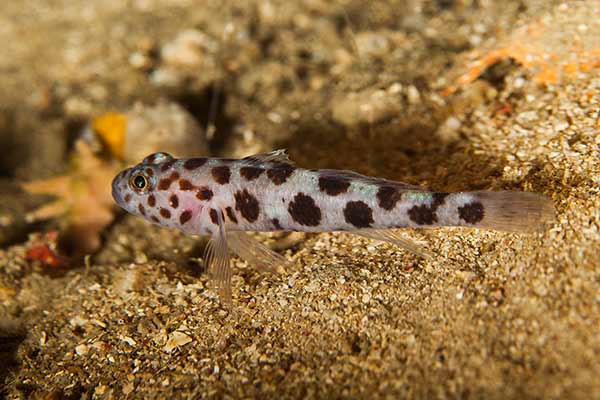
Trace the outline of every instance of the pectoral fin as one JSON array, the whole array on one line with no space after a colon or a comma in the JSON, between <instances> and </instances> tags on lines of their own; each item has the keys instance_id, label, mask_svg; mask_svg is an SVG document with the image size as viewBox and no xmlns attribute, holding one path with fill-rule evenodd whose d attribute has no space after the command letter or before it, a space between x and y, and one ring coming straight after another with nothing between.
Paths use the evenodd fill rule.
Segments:
<instances>
[{"instance_id":1,"label":"pectoral fin","mask_svg":"<svg viewBox=\"0 0 600 400\"><path fill-rule=\"evenodd\" d=\"M244 232L233 231L228 233L228 243L231 249L239 256L250 264L273 273L277 273L289 266L289 262L284 257L270 249L266 246Z\"/></svg>"},{"instance_id":2,"label":"pectoral fin","mask_svg":"<svg viewBox=\"0 0 600 400\"><path fill-rule=\"evenodd\" d=\"M220 299L227 304L231 304L231 271L226 232L224 227L223 214L218 212L218 232L211 238L206 247L204 255L204 259L205 263L208 267L209 274L211 278L216 284L219 294Z\"/></svg>"}]
</instances>

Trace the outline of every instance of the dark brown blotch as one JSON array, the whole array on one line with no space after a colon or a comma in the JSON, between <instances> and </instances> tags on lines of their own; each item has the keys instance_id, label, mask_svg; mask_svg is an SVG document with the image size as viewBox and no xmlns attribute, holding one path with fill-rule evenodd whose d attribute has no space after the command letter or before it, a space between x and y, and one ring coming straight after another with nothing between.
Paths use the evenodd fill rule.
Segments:
<instances>
[{"instance_id":1,"label":"dark brown blotch","mask_svg":"<svg viewBox=\"0 0 600 400\"><path fill-rule=\"evenodd\" d=\"M124 200L127 204L131 199L131 194L127 193L124 197Z\"/></svg>"},{"instance_id":2,"label":"dark brown blotch","mask_svg":"<svg viewBox=\"0 0 600 400\"><path fill-rule=\"evenodd\" d=\"M156 203L156 199L154 195L150 195L147 200L148 206L153 207L155 207Z\"/></svg>"},{"instance_id":3,"label":"dark brown blotch","mask_svg":"<svg viewBox=\"0 0 600 400\"><path fill-rule=\"evenodd\" d=\"M437 216L434 210L430 206L426 205L416 205L408 210L408 215L410 219L414 222L419 225L431 225L438 222Z\"/></svg>"},{"instance_id":4,"label":"dark brown blotch","mask_svg":"<svg viewBox=\"0 0 600 400\"><path fill-rule=\"evenodd\" d=\"M283 230L283 228L280 223L278 219L277 218L273 218L272 221L272 223L275 229L278 230Z\"/></svg>"},{"instance_id":5,"label":"dark brown blotch","mask_svg":"<svg viewBox=\"0 0 600 400\"><path fill-rule=\"evenodd\" d=\"M164 178L160 180L158 184L158 190L168 190L172 183L171 179L167 178Z\"/></svg>"},{"instance_id":6,"label":"dark brown blotch","mask_svg":"<svg viewBox=\"0 0 600 400\"><path fill-rule=\"evenodd\" d=\"M438 208L443 204L445 199L448 195L448 193L439 192L441 193L433 193L431 203L430 205L416 205L408 210L408 215L410 219L414 222L419 225L430 225L434 224L438 222L438 218L436 213Z\"/></svg>"},{"instance_id":7,"label":"dark brown blotch","mask_svg":"<svg viewBox=\"0 0 600 400\"><path fill-rule=\"evenodd\" d=\"M180 190L185 191L193 190L194 186L189 180L185 179L181 179L179 182L179 186Z\"/></svg>"},{"instance_id":8,"label":"dark brown blotch","mask_svg":"<svg viewBox=\"0 0 600 400\"><path fill-rule=\"evenodd\" d=\"M148 176L151 177L154 175L153 169L149 168L146 168L145 171Z\"/></svg>"},{"instance_id":9,"label":"dark brown blotch","mask_svg":"<svg viewBox=\"0 0 600 400\"><path fill-rule=\"evenodd\" d=\"M144 206L140 203L138 205L138 210L141 215L146 216L145 210Z\"/></svg>"},{"instance_id":10,"label":"dark brown blotch","mask_svg":"<svg viewBox=\"0 0 600 400\"><path fill-rule=\"evenodd\" d=\"M227 166L218 166L212 168L211 173L213 177L216 182L222 185L229 183L231 172L229 167Z\"/></svg>"},{"instance_id":11,"label":"dark brown blotch","mask_svg":"<svg viewBox=\"0 0 600 400\"><path fill-rule=\"evenodd\" d=\"M264 171L264 169L259 167L250 166L246 166L241 168L240 169L240 175L244 178L249 181L251 181L258 178Z\"/></svg>"},{"instance_id":12,"label":"dark brown blotch","mask_svg":"<svg viewBox=\"0 0 600 400\"><path fill-rule=\"evenodd\" d=\"M178 207L179 203L178 196L174 194L170 196L169 201L170 206L174 209L175 209Z\"/></svg>"},{"instance_id":13,"label":"dark brown blotch","mask_svg":"<svg viewBox=\"0 0 600 400\"><path fill-rule=\"evenodd\" d=\"M234 194L235 202L235 209L239 211L244 219L250 222L253 222L257 220L260 212L259 203L255 196L251 194L245 189L242 191L238 191Z\"/></svg>"},{"instance_id":14,"label":"dark brown blotch","mask_svg":"<svg viewBox=\"0 0 600 400\"><path fill-rule=\"evenodd\" d=\"M184 162L183 167L187 170L194 170L201 167L206 164L207 160L207 158L190 158Z\"/></svg>"},{"instance_id":15,"label":"dark brown blotch","mask_svg":"<svg viewBox=\"0 0 600 400\"><path fill-rule=\"evenodd\" d=\"M463 205L465 206L458 207L458 211L459 217L463 220L468 223L473 224L480 222L484 217L485 213L483 204L479 202L473 202Z\"/></svg>"},{"instance_id":16,"label":"dark brown blotch","mask_svg":"<svg viewBox=\"0 0 600 400\"><path fill-rule=\"evenodd\" d=\"M196 198L200 200L207 201L213 198L213 191L207 187L200 187L196 194Z\"/></svg>"},{"instance_id":17,"label":"dark brown blotch","mask_svg":"<svg viewBox=\"0 0 600 400\"><path fill-rule=\"evenodd\" d=\"M431 205L434 210L436 210L442 205L443 205L445 198L450 194L446 192L437 192L432 194L432 205Z\"/></svg>"},{"instance_id":18,"label":"dark brown blotch","mask_svg":"<svg viewBox=\"0 0 600 400\"><path fill-rule=\"evenodd\" d=\"M160 168L161 171L164 172L171 168L173 165L177 160L175 159L171 159L169 160L168 160L163 163L162 164Z\"/></svg>"},{"instance_id":19,"label":"dark brown blotch","mask_svg":"<svg viewBox=\"0 0 600 400\"><path fill-rule=\"evenodd\" d=\"M325 176L321 176L318 182L320 191L324 192L331 196L336 196L343 193L347 192L350 186L350 182L347 178L343 177Z\"/></svg>"},{"instance_id":20,"label":"dark brown blotch","mask_svg":"<svg viewBox=\"0 0 600 400\"><path fill-rule=\"evenodd\" d=\"M185 210L180 214L179 219L180 224L183 225L190 220L192 216L192 212L189 210Z\"/></svg>"},{"instance_id":21,"label":"dark brown blotch","mask_svg":"<svg viewBox=\"0 0 600 400\"><path fill-rule=\"evenodd\" d=\"M163 218L168 219L171 217L171 213L168 209L164 208L161 208L160 210L160 214Z\"/></svg>"},{"instance_id":22,"label":"dark brown blotch","mask_svg":"<svg viewBox=\"0 0 600 400\"><path fill-rule=\"evenodd\" d=\"M280 185L286 182L287 179L292 175L295 170L294 166L287 164L281 163L267 170L267 175L270 180L276 185Z\"/></svg>"},{"instance_id":23,"label":"dark brown blotch","mask_svg":"<svg viewBox=\"0 0 600 400\"><path fill-rule=\"evenodd\" d=\"M159 223L160 222L158 218L157 217L153 215L152 217L151 215L151 220L156 223Z\"/></svg>"},{"instance_id":24,"label":"dark brown blotch","mask_svg":"<svg viewBox=\"0 0 600 400\"><path fill-rule=\"evenodd\" d=\"M218 213L216 209L211 208L209 212L209 214L210 218L213 223L213 224L217 225L219 224Z\"/></svg>"},{"instance_id":25,"label":"dark brown blotch","mask_svg":"<svg viewBox=\"0 0 600 400\"><path fill-rule=\"evenodd\" d=\"M318 226L321 220L321 210L316 204L313 198L303 193L298 193L289 204L288 211L294 221L301 225L308 226Z\"/></svg>"},{"instance_id":26,"label":"dark brown blotch","mask_svg":"<svg viewBox=\"0 0 600 400\"><path fill-rule=\"evenodd\" d=\"M401 199L402 195L400 191L396 188L392 186L381 186L378 191L376 196L378 200L378 205L385 210L389 211L393 209L398 201Z\"/></svg>"},{"instance_id":27,"label":"dark brown blotch","mask_svg":"<svg viewBox=\"0 0 600 400\"><path fill-rule=\"evenodd\" d=\"M358 228L367 228L371 226L374 222L373 217L373 212L370 206L362 201L349 201L346 205L343 211L346 222L351 224Z\"/></svg>"},{"instance_id":28,"label":"dark brown blotch","mask_svg":"<svg viewBox=\"0 0 600 400\"><path fill-rule=\"evenodd\" d=\"M227 207L226 210L227 215L230 221L236 224L238 223L238 221L234 211L232 208L233 207Z\"/></svg>"}]
</instances>

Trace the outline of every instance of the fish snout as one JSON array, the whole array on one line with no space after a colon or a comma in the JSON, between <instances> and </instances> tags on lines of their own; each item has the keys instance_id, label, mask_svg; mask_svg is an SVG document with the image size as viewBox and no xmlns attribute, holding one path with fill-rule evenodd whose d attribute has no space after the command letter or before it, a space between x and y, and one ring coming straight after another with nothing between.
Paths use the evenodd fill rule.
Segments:
<instances>
[{"instance_id":1,"label":"fish snout","mask_svg":"<svg viewBox=\"0 0 600 400\"><path fill-rule=\"evenodd\" d=\"M127 170L125 170L120 173L116 175L112 182L112 196L115 201L119 206L123 207L122 187L122 183L127 174Z\"/></svg>"}]
</instances>

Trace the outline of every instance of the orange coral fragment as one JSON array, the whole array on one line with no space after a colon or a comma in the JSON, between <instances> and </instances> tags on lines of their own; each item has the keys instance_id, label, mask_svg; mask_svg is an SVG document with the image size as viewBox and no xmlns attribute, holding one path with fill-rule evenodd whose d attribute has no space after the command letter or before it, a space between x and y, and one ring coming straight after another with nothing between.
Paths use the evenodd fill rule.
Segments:
<instances>
[{"instance_id":1,"label":"orange coral fragment","mask_svg":"<svg viewBox=\"0 0 600 400\"><path fill-rule=\"evenodd\" d=\"M92 128L97 135L101 138L111 153L113 155L123 161L126 130L127 126L127 118L124 114L113 112L109 112L96 118L92 122Z\"/></svg>"},{"instance_id":2,"label":"orange coral fragment","mask_svg":"<svg viewBox=\"0 0 600 400\"><path fill-rule=\"evenodd\" d=\"M448 95L476 80L485 70L497 63L506 59L512 59L534 72L534 80L542 84L555 84L565 79L572 79L594 68L600 67L600 19L596 16L600 15L600 2L593 1L579 3L561 4L553 12L517 29L507 37L499 40L501 46L486 53L472 62L467 72L459 76L454 85L447 88L443 91L443 95Z\"/></svg>"}]
</instances>

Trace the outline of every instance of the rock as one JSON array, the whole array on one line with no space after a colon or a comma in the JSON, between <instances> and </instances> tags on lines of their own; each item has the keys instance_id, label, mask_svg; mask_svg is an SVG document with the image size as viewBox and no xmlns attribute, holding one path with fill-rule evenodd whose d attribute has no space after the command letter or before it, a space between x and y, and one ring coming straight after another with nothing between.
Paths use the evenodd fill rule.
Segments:
<instances>
[{"instance_id":1,"label":"rock","mask_svg":"<svg viewBox=\"0 0 600 400\"><path fill-rule=\"evenodd\" d=\"M179 331L173 331L169 336L166 344L164 348L164 352L170 353L177 348L185 345L192 342L192 338L183 332Z\"/></svg>"},{"instance_id":2,"label":"rock","mask_svg":"<svg viewBox=\"0 0 600 400\"><path fill-rule=\"evenodd\" d=\"M178 36L172 41L165 44L161 50L161 57L165 63L174 66L197 67L201 65L203 60L203 52L217 49L217 43L211 39L204 33L195 29L189 29L180 32Z\"/></svg>"},{"instance_id":3,"label":"rock","mask_svg":"<svg viewBox=\"0 0 600 400\"><path fill-rule=\"evenodd\" d=\"M417 88L413 85L409 85L407 88L407 97L408 101L411 105L415 105L419 103L420 103L421 97L421 96Z\"/></svg>"},{"instance_id":4,"label":"rock","mask_svg":"<svg viewBox=\"0 0 600 400\"><path fill-rule=\"evenodd\" d=\"M392 49L392 44L388 37L378 32L366 31L368 32L360 32L355 35L355 40L358 53L361 58L366 57L381 58L390 53Z\"/></svg>"},{"instance_id":5,"label":"rock","mask_svg":"<svg viewBox=\"0 0 600 400\"><path fill-rule=\"evenodd\" d=\"M165 43L160 50L161 65L152 74L151 81L158 86L168 86L175 87L185 83L187 78L197 79L200 71L214 70L215 66L215 61L212 54L217 52L219 43L200 30L194 29L182 30L172 41Z\"/></svg>"},{"instance_id":6,"label":"rock","mask_svg":"<svg viewBox=\"0 0 600 400\"><path fill-rule=\"evenodd\" d=\"M82 356L86 355L87 354L89 350L87 345L85 344L80 344L75 347L75 351L77 355Z\"/></svg>"},{"instance_id":7,"label":"rock","mask_svg":"<svg viewBox=\"0 0 600 400\"><path fill-rule=\"evenodd\" d=\"M138 104L127 114L127 125L123 153L125 161L129 163L137 163L149 154L159 151L166 152L176 157L207 155L209 151L206 137L203 130L196 121L184 108L173 102L159 101L156 105L150 106Z\"/></svg>"},{"instance_id":8,"label":"rock","mask_svg":"<svg viewBox=\"0 0 600 400\"><path fill-rule=\"evenodd\" d=\"M448 143L455 142L460 138L461 121L457 118L453 116L449 116L438 128L436 134L444 143Z\"/></svg>"},{"instance_id":9,"label":"rock","mask_svg":"<svg viewBox=\"0 0 600 400\"><path fill-rule=\"evenodd\" d=\"M361 92L354 92L347 94L341 98L334 98L331 106L332 116L335 121L347 127L354 127L363 124L373 124L387 120L398 114L402 109L402 99L398 95L390 94L389 91L381 90L373 90L369 89Z\"/></svg>"}]
</instances>

